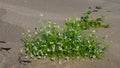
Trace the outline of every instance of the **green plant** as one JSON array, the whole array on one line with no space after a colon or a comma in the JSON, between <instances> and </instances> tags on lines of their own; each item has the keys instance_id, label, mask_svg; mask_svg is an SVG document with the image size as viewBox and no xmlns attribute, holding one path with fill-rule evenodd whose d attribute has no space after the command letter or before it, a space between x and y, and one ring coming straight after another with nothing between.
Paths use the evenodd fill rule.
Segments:
<instances>
[{"instance_id":1,"label":"green plant","mask_svg":"<svg viewBox=\"0 0 120 68\"><path fill-rule=\"evenodd\" d=\"M81 19L71 19L65 20L65 23L66 27L64 28L60 28L57 24L50 21L49 20L46 24L42 24L40 25L41 27L36 30L35 33L31 33L29 30L28 32L24 34L24 40L25 49L26 53L30 55L31 57L44 58L48 57L52 59L53 58L58 58L58 59L66 57L73 58L101 58L102 54L103 56L104 50L108 47L106 46L101 46L103 43L104 38L98 38L95 33L95 30L93 30L93 32L88 30L88 29L93 28L99 27L103 27L102 21L101 18L97 18L96 20L89 20L90 16L88 15L92 12L89 11L85 13L85 17L84 15Z\"/></svg>"},{"instance_id":2,"label":"green plant","mask_svg":"<svg viewBox=\"0 0 120 68\"><path fill-rule=\"evenodd\" d=\"M92 19L91 18L91 13L93 12L89 11L87 11L84 13L84 17L83 15L80 20L79 18L73 19L69 19L65 20L66 27L67 26L73 26L74 24L74 27L77 26L82 29L85 30L92 28L98 28L102 27L105 28L109 28L110 27L109 24L103 24L104 20L104 16L98 17L100 18Z\"/></svg>"}]
</instances>

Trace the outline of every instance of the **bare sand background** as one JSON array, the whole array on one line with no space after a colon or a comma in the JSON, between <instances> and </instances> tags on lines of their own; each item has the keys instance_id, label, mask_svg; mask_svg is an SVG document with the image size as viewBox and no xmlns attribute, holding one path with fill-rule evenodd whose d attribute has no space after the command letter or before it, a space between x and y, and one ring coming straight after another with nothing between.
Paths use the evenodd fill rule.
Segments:
<instances>
[{"instance_id":1,"label":"bare sand background","mask_svg":"<svg viewBox=\"0 0 120 68\"><path fill-rule=\"evenodd\" d=\"M0 0L0 41L6 41L0 43L0 68L119 68L120 66L120 29L120 0ZM20 55L19 54L20 50L23 46L23 43L21 42L22 36L21 32L22 33L29 29L32 30L39 25L39 20L42 19L43 21L48 20L52 20L56 22L62 26L63 25L63 21L65 18L74 17L80 17L84 11L85 11L89 8L87 7L91 7L91 10L96 10L95 7L95 6L99 6L103 8L102 9L98 9L97 8L98 12L94 12L93 16L96 17L102 15L104 15L106 18L104 23L107 23L111 25L111 28L105 29L99 29L98 32L100 34L108 35L110 37L105 41L112 41L112 44L108 50L106 51L104 56L103 59L99 60L79 60L63 61L63 63L59 65L57 61L54 62L46 59L47 60L35 60L34 62L26 64L27 65L20 64L18 60ZM3 48L11 48L11 49L7 51L2 49ZM43 14L43 16L40 15Z\"/></svg>"}]
</instances>

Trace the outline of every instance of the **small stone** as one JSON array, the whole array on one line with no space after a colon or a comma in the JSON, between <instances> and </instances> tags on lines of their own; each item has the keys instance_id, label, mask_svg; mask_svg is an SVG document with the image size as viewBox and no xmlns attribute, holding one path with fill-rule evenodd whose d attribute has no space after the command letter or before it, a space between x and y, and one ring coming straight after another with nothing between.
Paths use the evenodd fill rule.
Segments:
<instances>
[{"instance_id":1,"label":"small stone","mask_svg":"<svg viewBox=\"0 0 120 68\"><path fill-rule=\"evenodd\" d=\"M0 41L0 43L7 43L4 41Z\"/></svg>"},{"instance_id":2,"label":"small stone","mask_svg":"<svg viewBox=\"0 0 120 68\"><path fill-rule=\"evenodd\" d=\"M36 26L35 29L36 30L37 30Z\"/></svg>"},{"instance_id":3,"label":"small stone","mask_svg":"<svg viewBox=\"0 0 120 68\"><path fill-rule=\"evenodd\" d=\"M88 9L91 9L91 7L88 7Z\"/></svg>"},{"instance_id":4,"label":"small stone","mask_svg":"<svg viewBox=\"0 0 120 68\"><path fill-rule=\"evenodd\" d=\"M94 10L91 12L98 12L98 10Z\"/></svg>"},{"instance_id":5,"label":"small stone","mask_svg":"<svg viewBox=\"0 0 120 68\"><path fill-rule=\"evenodd\" d=\"M102 9L102 7L100 6L95 6L95 9Z\"/></svg>"}]
</instances>

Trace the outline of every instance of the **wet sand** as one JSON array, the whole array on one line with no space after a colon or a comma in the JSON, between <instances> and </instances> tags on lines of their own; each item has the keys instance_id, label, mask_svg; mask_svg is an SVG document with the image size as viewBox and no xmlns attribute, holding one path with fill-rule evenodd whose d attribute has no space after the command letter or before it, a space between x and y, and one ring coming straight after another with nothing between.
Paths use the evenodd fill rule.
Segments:
<instances>
[{"instance_id":1,"label":"wet sand","mask_svg":"<svg viewBox=\"0 0 120 68\"><path fill-rule=\"evenodd\" d=\"M120 25L120 1L118 0L33 0L17 0L19 1L13 0L0 0L0 42L1 40L0 47L0 68L49 68L47 67L52 68L119 68L120 66L120 45L119 47L120 41L120 31L119 33ZM22 64L20 64L18 60L20 56L19 54L22 47L23 47L23 43L21 42L22 36L21 32L22 33L29 29L32 30L39 25L39 20L41 19L44 21L49 19L54 21L60 25L62 26L64 25L63 21L65 18L74 17L80 17L84 11L88 10L90 6L91 8L91 10L98 10L93 13L93 17L97 17L101 15L105 16L105 18L106 18L104 23L107 23L111 25L111 28L105 29L98 29L97 33L110 36L106 40L106 42L108 42L112 41L112 44L105 53L104 57L100 60L75 60L63 61L62 64L58 64L58 62L56 61L51 61L47 59L43 60L33 60L32 63L27 63L26 65ZM99 6L102 8L100 9L95 9L95 6ZM8 50L4 50L1 48L11 48ZM40 15L43 14L43 16Z\"/></svg>"}]
</instances>

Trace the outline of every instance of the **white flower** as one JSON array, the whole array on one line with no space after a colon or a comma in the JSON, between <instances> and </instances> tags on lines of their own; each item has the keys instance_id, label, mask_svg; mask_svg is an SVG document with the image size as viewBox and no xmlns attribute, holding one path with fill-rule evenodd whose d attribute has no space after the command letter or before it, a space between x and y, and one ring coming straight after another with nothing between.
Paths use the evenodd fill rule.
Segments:
<instances>
[{"instance_id":1,"label":"white flower","mask_svg":"<svg viewBox=\"0 0 120 68\"><path fill-rule=\"evenodd\" d=\"M52 50L54 53L55 49L55 45L53 45Z\"/></svg>"},{"instance_id":2,"label":"white flower","mask_svg":"<svg viewBox=\"0 0 120 68\"><path fill-rule=\"evenodd\" d=\"M48 52L50 52L50 49L47 49Z\"/></svg>"},{"instance_id":3,"label":"white flower","mask_svg":"<svg viewBox=\"0 0 120 68\"><path fill-rule=\"evenodd\" d=\"M46 52L45 56L49 55L47 54Z\"/></svg>"},{"instance_id":4,"label":"white flower","mask_svg":"<svg viewBox=\"0 0 120 68\"><path fill-rule=\"evenodd\" d=\"M42 32L44 30L42 29L39 31Z\"/></svg>"},{"instance_id":5,"label":"white flower","mask_svg":"<svg viewBox=\"0 0 120 68\"><path fill-rule=\"evenodd\" d=\"M62 36L60 35L62 34L58 33L59 36Z\"/></svg>"},{"instance_id":6,"label":"white flower","mask_svg":"<svg viewBox=\"0 0 120 68\"><path fill-rule=\"evenodd\" d=\"M96 58L96 56L94 55L91 57Z\"/></svg>"},{"instance_id":7,"label":"white flower","mask_svg":"<svg viewBox=\"0 0 120 68\"><path fill-rule=\"evenodd\" d=\"M110 36L106 35L105 37L108 38Z\"/></svg>"},{"instance_id":8,"label":"white flower","mask_svg":"<svg viewBox=\"0 0 120 68\"><path fill-rule=\"evenodd\" d=\"M51 34L51 32L49 31L45 32L48 34Z\"/></svg>"},{"instance_id":9,"label":"white flower","mask_svg":"<svg viewBox=\"0 0 120 68\"><path fill-rule=\"evenodd\" d=\"M59 60L59 64L62 64L62 62L63 61Z\"/></svg>"},{"instance_id":10,"label":"white flower","mask_svg":"<svg viewBox=\"0 0 120 68\"><path fill-rule=\"evenodd\" d=\"M26 47L26 51L29 51L28 47L27 49Z\"/></svg>"},{"instance_id":11,"label":"white flower","mask_svg":"<svg viewBox=\"0 0 120 68\"><path fill-rule=\"evenodd\" d=\"M74 29L72 28L70 29L68 30L70 31L74 31Z\"/></svg>"},{"instance_id":12,"label":"white flower","mask_svg":"<svg viewBox=\"0 0 120 68\"><path fill-rule=\"evenodd\" d=\"M102 51L100 48L99 52L101 53Z\"/></svg>"},{"instance_id":13,"label":"white flower","mask_svg":"<svg viewBox=\"0 0 120 68\"><path fill-rule=\"evenodd\" d=\"M53 45L52 50L54 53L55 49L55 45Z\"/></svg>"},{"instance_id":14,"label":"white flower","mask_svg":"<svg viewBox=\"0 0 120 68\"><path fill-rule=\"evenodd\" d=\"M41 12L40 16L42 17L43 15Z\"/></svg>"},{"instance_id":15,"label":"white flower","mask_svg":"<svg viewBox=\"0 0 120 68\"><path fill-rule=\"evenodd\" d=\"M91 37L92 37L92 34L88 35Z\"/></svg>"},{"instance_id":16,"label":"white flower","mask_svg":"<svg viewBox=\"0 0 120 68\"><path fill-rule=\"evenodd\" d=\"M79 46L77 46L76 49L79 49Z\"/></svg>"},{"instance_id":17,"label":"white flower","mask_svg":"<svg viewBox=\"0 0 120 68\"><path fill-rule=\"evenodd\" d=\"M61 43L60 42L56 43L60 45Z\"/></svg>"},{"instance_id":18,"label":"white flower","mask_svg":"<svg viewBox=\"0 0 120 68\"><path fill-rule=\"evenodd\" d=\"M56 25L56 23L52 23L55 25Z\"/></svg>"},{"instance_id":19,"label":"white flower","mask_svg":"<svg viewBox=\"0 0 120 68\"><path fill-rule=\"evenodd\" d=\"M47 45L42 45L45 47Z\"/></svg>"},{"instance_id":20,"label":"white flower","mask_svg":"<svg viewBox=\"0 0 120 68\"><path fill-rule=\"evenodd\" d=\"M89 39L88 42L89 43L90 43Z\"/></svg>"},{"instance_id":21,"label":"white flower","mask_svg":"<svg viewBox=\"0 0 120 68\"><path fill-rule=\"evenodd\" d=\"M36 36L38 33L39 32L35 32Z\"/></svg>"},{"instance_id":22,"label":"white flower","mask_svg":"<svg viewBox=\"0 0 120 68\"><path fill-rule=\"evenodd\" d=\"M30 43L25 43L28 45Z\"/></svg>"},{"instance_id":23,"label":"white flower","mask_svg":"<svg viewBox=\"0 0 120 68\"><path fill-rule=\"evenodd\" d=\"M59 49L60 50L62 51L63 50L60 46Z\"/></svg>"},{"instance_id":24,"label":"white flower","mask_svg":"<svg viewBox=\"0 0 120 68\"><path fill-rule=\"evenodd\" d=\"M64 30L62 27L62 32Z\"/></svg>"},{"instance_id":25,"label":"white flower","mask_svg":"<svg viewBox=\"0 0 120 68\"><path fill-rule=\"evenodd\" d=\"M39 39L39 43L40 42L43 40Z\"/></svg>"},{"instance_id":26,"label":"white flower","mask_svg":"<svg viewBox=\"0 0 120 68\"><path fill-rule=\"evenodd\" d=\"M80 20L80 18L76 18L76 20Z\"/></svg>"},{"instance_id":27,"label":"white flower","mask_svg":"<svg viewBox=\"0 0 120 68\"><path fill-rule=\"evenodd\" d=\"M25 33L22 33L23 36Z\"/></svg>"},{"instance_id":28,"label":"white flower","mask_svg":"<svg viewBox=\"0 0 120 68\"><path fill-rule=\"evenodd\" d=\"M38 59L41 59L43 57L39 56L38 55Z\"/></svg>"},{"instance_id":29,"label":"white flower","mask_svg":"<svg viewBox=\"0 0 120 68\"><path fill-rule=\"evenodd\" d=\"M88 46L91 47L91 45Z\"/></svg>"},{"instance_id":30,"label":"white flower","mask_svg":"<svg viewBox=\"0 0 120 68\"><path fill-rule=\"evenodd\" d=\"M54 44L54 42L50 42L50 44Z\"/></svg>"},{"instance_id":31,"label":"white flower","mask_svg":"<svg viewBox=\"0 0 120 68\"><path fill-rule=\"evenodd\" d=\"M52 25L48 25L49 29L51 26Z\"/></svg>"},{"instance_id":32,"label":"white flower","mask_svg":"<svg viewBox=\"0 0 120 68\"><path fill-rule=\"evenodd\" d=\"M30 30L26 31L29 33L30 33Z\"/></svg>"},{"instance_id":33,"label":"white flower","mask_svg":"<svg viewBox=\"0 0 120 68\"><path fill-rule=\"evenodd\" d=\"M64 39L67 39L67 36L65 36Z\"/></svg>"},{"instance_id":34,"label":"white flower","mask_svg":"<svg viewBox=\"0 0 120 68\"><path fill-rule=\"evenodd\" d=\"M51 59L52 61L55 60L53 57Z\"/></svg>"},{"instance_id":35,"label":"white flower","mask_svg":"<svg viewBox=\"0 0 120 68\"><path fill-rule=\"evenodd\" d=\"M87 53L84 54L87 55Z\"/></svg>"},{"instance_id":36,"label":"white flower","mask_svg":"<svg viewBox=\"0 0 120 68\"><path fill-rule=\"evenodd\" d=\"M80 59L79 55L77 58L78 59Z\"/></svg>"},{"instance_id":37,"label":"white flower","mask_svg":"<svg viewBox=\"0 0 120 68\"><path fill-rule=\"evenodd\" d=\"M81 38L81 35L79 35L78 38Z\"/></svg>"},{"instance_id":38,"label":"white flower","mask_svg":"<svg viewBox=\"0 0 120 68\"><path fill-rule=\"evenodd\" d=\"M47 57L45 56L42 58L45 59Z\"/></svg>"},{"instance_id":39,"label":"white flower","mask_svg":"<svg viewBox=\"0 0 120 68\"><path fill-rule=\"evenodd\" d=\"M49 21L48 23L51 24L53 22Z\"/></svg>"},{"instance_id":40,"label":"white flower","mask_svg":"<svg viewBox=\"0 0 120 68\"><path fill-rule=\"evenodd\" d=\"M31 34L28 34L29 37L31 37Z\"/></svg>"},{"instance_id":41,"label":"white flower","mask_svg":"<svg viewBox=\"0 0 120 68\"><path fill-rule=\"evenodd\" d=\"M59 24L57 27L58 28L60 28Z\"/></svg>"},{"instance_id":42,"label":"white flower","mask_svg":"<svg viewBox=\"0 0 120 68\"><path fill-rule=\"evenodd\" d=\"M34 46L34 49L37 50L37 48L38 47Z\"/></svg>"},{"instance_id":43,"label":"white flower","mask_svg":"<svg viewBox=\"0 0 120 68\"><path fill-rule=\"evenodd\" d=\"M69 20L67 18L64 20Z\"/></svg>"},{"instance_id":44,"label":"white flower","mask_svg":"<svg viewBox=\"0 0 120 68\"><path fill-rule=\"evenodd\" d=\"M32 45L34 46L33 42Z\"/></svg>"},{"instance_id":45,"label":"white flower","mask_svg":"<svg viewBox=\"0 0 120 68\"><path fill-rule=\"evenodd\" d=\"M73 45L75 42L76 41L73 41Z\"/></svg>"},{"instance_id":46,"label":"white flower","mask_svg":"<svg viewBox=\"0 0 120 68\"><path fill-rule=\"evenodd\" d=\"M41 50L37 51L41 53L42 51Z\"/></svg>"},{"instance_id":47,"label":"white flower","mask_svg":"<svg viewBox=\"0 0 120 68\"><path fill-rule=\"evenodd\" d=\"M95 33L96 31L95 30L91 31Z\"/></svg>"},{"instance_id":48,"label":"white flower","mask_svg":"<svg viewBox=\"0 0 120 68\"><path fill-rule=\"evenodd\" d=\"M77 31L75 31L75 34L77 34Z\"/></svg>"},{"instance_id":49,"label":"white flower","mask_svg":"<svg viewBox=\"0 0 120 68\"><path fill-rule=\"evenodd\" d=\"M41 43L37 42L38 45Z\"/></svg>"}]
</instances>

